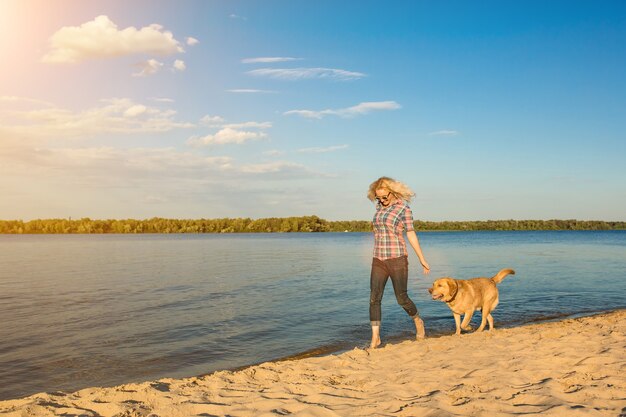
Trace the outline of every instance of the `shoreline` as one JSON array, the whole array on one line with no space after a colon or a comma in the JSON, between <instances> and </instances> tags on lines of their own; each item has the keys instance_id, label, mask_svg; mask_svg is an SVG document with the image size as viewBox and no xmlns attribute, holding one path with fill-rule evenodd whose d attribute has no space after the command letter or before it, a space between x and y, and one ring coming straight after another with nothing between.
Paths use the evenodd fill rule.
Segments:
<instances>
[{"instance_id":1,"label":"shoreline","mask_svg":"<svg viewBox=\"0 0 626 417\"><path fill-rule=\"evenodd\" d=\"M179 379L166 378L105 388L91 387L71 393L59 392L41 393L18 399L0 401L0 415L13 417L26 415L145 416L152 414L164 416L215 415L356 415L431 415L437 409L459 414L511 415L521 412L540 412L550 415L618 415L626 405L626 379L620 375L626 367L626 358L623 349L626 338L626 308L579 317L553 318L516 327L502 327L493 332L432 336L423 341L389 341L381 349L371 350L357 348L330 353L316 349L289 357L233 370L216 371L202 376Z\"/></svg>"},{"instance_id":2,"label":"shoreline","mask_svg":"<svg viewBox=\"0 0 626 417\"><path fill-rule=\"evenodd\" d=\"M369 329L360 342L352 341L341 341L318 346L283 356L275 357L243 364L225 367L195 374L172 376L165 375L154 377L155 380L164 378L179 379L210 376L218 372L237 372L266 363L275 363L340 354L356 349L367 349L369 345ZM571 318L592 317L598 315L611 313L622 310L626 310L626 306L619 306L609 310L592 310L574 313L564 313L540 316L527 320L520 320L501 322L496 322L497 329L504 329L520 327L548 322L560 321ZM452 317L445 314L445 321L450 325L445 329L429 329L427 324L427 337L431 339L454 335L454 325ZM414 335L413 331L403 331L399 333L387 334L382 346L399 344L406 341L413 340ZM51 391L41 391L35 390L28 393L0 398L0 402L20 399ZM103 388L110 388L124 384L145 382L153 379L146 378L142 379L130 379L104 385ZM93 386L88 384L83 384L78 386L55 388L53 392L75 392ZM476 328L481 319L479 313L472 321L474 328Z\"/></svg>"},{"instance_id":3,"label":"shoreline","mask_svg":"<svg viewBox=\"0 0 626 417\"><path fill-rule=\"evenodd\" d=\"M337 355L345 353L354 349L368 350L369 339L365 340L361 343L363 347L355 346L347 342L340 342L333 344L320 346L286 356L239 366L217 370L197 375L195 377L205 377L210 376L218 372L237 372L266 363L277 363L304 359L321 357L329 355ZM546 316L523 322L511 322L498 326L496 330L519 328L527 326L564 321L569 319L590 318L601 315L617 313L621 311L626 311L626 306L607 310L601 310L573 313L565 313ZM389 345L394 345L413 340L413 336L405 332L401 334L388 335L383 343L379 348ZM448 330L427 333L427 339L435 339L450 336L454 336L454 326L453 321ZM465 335L473 333L462 333Z\"/></svg>"}]
</instances>

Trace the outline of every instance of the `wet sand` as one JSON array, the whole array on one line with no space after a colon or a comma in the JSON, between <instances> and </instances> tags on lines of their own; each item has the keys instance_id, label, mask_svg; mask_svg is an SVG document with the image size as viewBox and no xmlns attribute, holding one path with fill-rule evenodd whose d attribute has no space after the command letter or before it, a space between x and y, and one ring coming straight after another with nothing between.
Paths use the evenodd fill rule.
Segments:
<instances>
[{"instance_id":1,"label":"wet sand","mask_svg":"<svg viewBox=\"0 0 626 417\"><path fill-rule=\"evenodd\" d=\"M375 350L356 349L338 354L261 364L237 371L220 371L207 376L181 379L169 379L104 388L88 388L73 393L55 392L36 394L25 398L0 402L0 416L116 416L120 417L239 416L505 416L520 415L565 416L626 416L626 309L594 316L534 324L489 332L455 335L389 344Z\"/></svg>"}]
</instances>

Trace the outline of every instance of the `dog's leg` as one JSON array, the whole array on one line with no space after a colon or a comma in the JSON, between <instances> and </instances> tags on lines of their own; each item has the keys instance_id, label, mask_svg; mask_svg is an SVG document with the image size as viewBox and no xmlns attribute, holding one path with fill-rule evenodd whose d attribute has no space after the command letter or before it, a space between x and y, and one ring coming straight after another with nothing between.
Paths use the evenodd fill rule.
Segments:
<instances>
[{"instance_id":1,"label":"dog's leg","mask_svg":"<svg viewBox=\"0 0 626 417\"><path fill-rule=\"evenodd\" d=\"M460 314L454 313L453 314L456 326L456 330L455 334L458 335L462 334L461 333L461 325Z\"/></svg>"},{"instance_id":2,"label":"dog's leg","mask_svg":"<svg viewBox=\"0 0 626 417\"><path fill-rule=\"evenodd\" d=\"M481 316L481 323L477 331L483 331L487 323L488 318L491 317L491 306L487 305L484 305L482 309ZM490 325L491 327L491 322Z\"/></svg>"},{"instance_id":3,"label":"dog's leg","mask_svg":"<svg viewBox=\"0 0 626 417\"><path fill-rule=\"evenodd\" d=\"M461 324L461 329L466 330L471 330L471 328L469 325L470 321L471 321L474 311L475 310L471 310L471 311L465 313L463 320Z\"/></svg>"},{"instance_id":4,"label":"dog's leg","mask_svg":"<svg viewBox=\"0 0 626 417\"><path fill-rule=\"evenodd\" d=\"M489 325L489 330L492 331L494 330L494 320L492 314L491 316L491 311L494 311L497 306L499 302L498 294L496 292L496 297L494 301L491 305L489 315L488 313L487 318Z\"/></svg>"}]
</instances>

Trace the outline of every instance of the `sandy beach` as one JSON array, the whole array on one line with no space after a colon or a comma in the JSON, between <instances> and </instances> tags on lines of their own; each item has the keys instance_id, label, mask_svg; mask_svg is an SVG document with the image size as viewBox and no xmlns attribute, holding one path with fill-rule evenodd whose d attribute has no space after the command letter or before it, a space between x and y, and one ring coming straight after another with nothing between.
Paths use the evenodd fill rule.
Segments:
<instances>
[{"instance_id":1,"label":"sandy beach","mask_svg":"<svg viewBox=\"0 0 626 417\"><path fill-rule=\"evenodd\" d=\"M333 355L257 365L237 372L221 371L207 376L136 383L106 388L88 388L73 393L55 392L42 393L19 399L0 402L0 416L153 416L358 416L508 416L512 415L573 416L626 416L626 309L594 316L535 324L489 332L445 336L385 345L377 350L356 349Z\"/></svg>"}]
</instances>

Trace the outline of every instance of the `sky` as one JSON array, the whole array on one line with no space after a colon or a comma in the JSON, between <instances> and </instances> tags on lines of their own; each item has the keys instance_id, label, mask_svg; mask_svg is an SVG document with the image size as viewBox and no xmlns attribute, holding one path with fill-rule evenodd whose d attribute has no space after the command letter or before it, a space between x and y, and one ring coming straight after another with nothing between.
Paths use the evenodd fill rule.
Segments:
<instances>
[{"instance_id":1,"label":"sky","mask_svg":"<svg viewBox=\"0 0 626 417\"><path fill-rule=\"evenodd\" d=\"M376 207L365 197L370 183L384 175L406 183L416 194L411 206L416 220L563 219L626 221L626 1L422 1L164 0L0 0L0 219L79 218L105 219L279 217L316 215L329 220L368 220Z\"/></svg>"}]
</instances>

